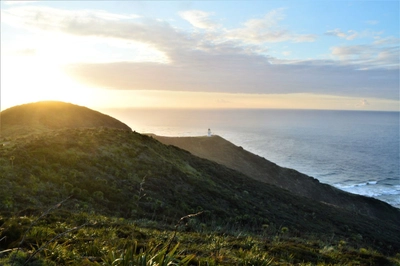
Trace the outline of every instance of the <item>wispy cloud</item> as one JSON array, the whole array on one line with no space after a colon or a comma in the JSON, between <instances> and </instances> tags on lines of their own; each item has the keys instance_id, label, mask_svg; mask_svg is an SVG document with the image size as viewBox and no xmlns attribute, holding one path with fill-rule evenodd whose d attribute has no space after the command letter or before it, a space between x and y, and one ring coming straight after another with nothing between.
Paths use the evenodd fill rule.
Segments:
<instances>
[{"instance_id":1,"label":"wispy cloud","mask_svg":"<svg viewBox=\"0 0 400 266\"><path fill-rule=\"evenodd\" d=\"M180 12L180 16L184 19L186 20L192 25L197 28L211 30L217 28L221 26L210 18L213 14L208 12L206 12L199 10L188 10L190 11L186 11Z\"/></svg>"},{"instance_id":2,"label":"wispy cloud","mask_svg":"<svg viewBox=\"0 0 400 266\"><path fill-rule=\"evenodd\" d=\"M359 66L363 69L372 68L380 68L382 67L394 69L398 69L400 61L399 57L400 51L400 47L397 45L381 45L386 43L384 42L375 42L377 43L366 45L361 45L341 46L333 47L331 50L334 57L339 59L342 63L346 64L350 64Z\"/></svg>"},{"instance_id":3,"label":"wispy cloud","mask_svg":"<svg viewBox=\"0 0 400 266\"><path fill-rule=\"evenodd\" d=\"M388 37L382 37L383 32L376 32L367 30L359 32L352 30L344 32L339 29L326 31L325 35L335 36L347 40L352 40L364 38L370 40L364 44L335 46L331 48L331 55L337 60L344 64L351 64L361 66L360 69L373 68L379 68L381 67L398 69L399 65L400 42L398 38L392 36Z\"/></svg>"},{"instance_id":4,"label":"wispy cloud","mask_svg":"<svg viewBox=\"0 0 400 266\"><path fill-rule=\"evenodd\" d=\"M400 39L392 36L384 38L378 37L374 39L376 40L372 43L375 45L387 45L400 46Z\"/></svg>"},{"instance_id":5,"label":"wispy cloud","mask_svg":"<svg viewBox=\"0 0 400 266\"><path fill-rule=\"evenodd\" d=\"M359 38L367 38L365 37L373 38L377 38L384 32L375 32L367 30L360 32L358 32L354 30L349 30L345 32L337 28L337 29L327 31L326 33L325 31L325 35L332 36L334 36L348 40L353 40Z\"/></svg>"},{"instance_id":6,"label":"wispy cloud","mask_svg":"<svg viewBox=\"0 0 400 266\"><path fill-rule=\"evenodd\" d=\"M81 37L83 42L88 38L94 37L98 40L114 40L129 47L130 42L141 43L165 55L166 60L161 61L157 58L151 62L115 61L113 57L101 64L94 64L81 62L69 65L66 69L69 74L82 81L96 86L122 90L164 90L243 93L310 93L332 95L348 95L360 97L374 97L398 99L398 88L399 84L398 63L394 57L399 50L394 45L388 45L389 40L376 39L380 44L332 47L332 60L285 60L269 56L267 43L282 42L311 42L316 40L316 35L295 33L279 25L284 18L284 10L280 9L269 12L263 18L247 20L242 27L231 29L224 28L209 18L212 14L197 10L179 13L183 18L188 21L196 28L205 29L204 31L185 31L175 27L165 21L140 17L133 15L122 15L101 11L70 11L40 7L15 7L2 10L2 20L15 26L48 32L53 32ZM339 29L326 33L343 38L351 38L356 32L343 33Z\"/></svg>"},{"instance_id":7,"label":"wispy cloud","mask_svg":"<svg viewBox=\"0 0 400 266\"><path fill-rule=\"evenodd\" d=\"M39 29L47 31L62 31L67 32L74 28L77 25L87 25L88 23L99 24L96 26L103 26L107 22L114 21L114 22L118 21L138 18L139 16L133 14L131 15L124 15L112 13L101 10L78 10L74 11L57 9L48 7L36 6L24 6L20 7L13 7L1 11L2 16L2 20L16 26L34 29Z\"/></svg>"},{"instance_id":8,"label":"wispy cloud","mask_svg":"<svg viewBox=\"0 0 400 266\"><path fill-rule=\"evenodd\" d=\"M201 53L194 56L193 61L187 62L186 66L172 65L162 65L154 63L132 63L92 64L69 65L68 71L80 80L96 86L102 86L112 89L139 89L213 92L248 93L270 94L303 93L309 93L333 95L344 95L358 97L373 97L393 99L398 99L398 70L380 70L376 69L360 71L348 66L327 65L308 62L301 62L296 64L278 65L271 65L265 60L244 55L240 56L224 55L231 60L216 62L224 56L216 57ZM195 60L203 56L202 62Z\"/></svg>"},{"instance_id":9,"label":"wispy cloud","mask_svg":"<svg viewBox=\"0 0 400 266\"><path fill-rule=\"evenodd\" d=\"M284 28L278 26L280 21L284 19L283 9L276 9L266 14L263 18L257 19L253 19L249 20L244 23L243 27L234 29L228 30L225 36L230 39L244 41L242 42L248 43L259 44L271 42L282 42L286 41L299 42L311 42L315 40L316 36L312 34L297 34L290 31Z\"/></svg>"},{"instance_id":10,"label":"wispy cloud","mask_svg":"<svg viewBox=\"0 0 400 266\"><path fill-rule=\"evenodd\" d=\"M40 1L29 0L25 1L19 0L10 0L8 1L1 1L3 2L7 5L25 5L27 4L39 2Z\"/></svg>"},{"instance_id":11,"label":"wispy cloud","mask_svg":"<svg viewBox=\"0 0 400 266\"><path fill-rule=\"evenodd\" d=\"M340 37L338 38L343 38L347 40L351 40L355 39L358 35L358 33L356 31L350 30L346 32L344 32L339 29L333 29L335 30L330 30L325 33L326 35Z\"/></svg>"}]
</instances>

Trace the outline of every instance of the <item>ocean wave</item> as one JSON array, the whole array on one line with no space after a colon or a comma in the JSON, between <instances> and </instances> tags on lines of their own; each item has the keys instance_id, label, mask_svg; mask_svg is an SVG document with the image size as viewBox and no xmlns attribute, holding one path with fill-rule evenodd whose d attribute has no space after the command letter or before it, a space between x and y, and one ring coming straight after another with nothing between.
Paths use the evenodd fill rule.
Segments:
<instances>
[{"instance_id":1,"label":"ocean wave","mask_svg":"<svg viewBox=\"0 0 400 266\"><path fill-rule=\"evenodd\" d=\"M372 185L377 185L378 183L378 181L366 181L368 182L364 182L355 184L347 184L337 183L333 185L336 187L342 189L346 189L358 187Z\"/></svg>"},{"instance_id":2,"label":"ocean wave","mask_svg":"<svg viewBox=\"0 0 400 266\"><path fill-rule=\"evenodd\" d=\"M400 195L400 186L389 186L381 185L375 181L371 181L367 182L349 185L339 184L333 185L340 189L351 193L356 194L372 197L385 201L393 205L393 198L388 199L386 196L396 196Z\"/></svg>"},{"instance_id":3,"label":"ocean wave","mask_svg":"<svg viewBox=\"0 0 400 266\"><path fill-rule=\"evenodd\" d=\"M318 177L323 178L333 176L337 176L338 173L336 172L327 172L329 173L324 173L318 174Z\"/></svg>"}]
</instances>

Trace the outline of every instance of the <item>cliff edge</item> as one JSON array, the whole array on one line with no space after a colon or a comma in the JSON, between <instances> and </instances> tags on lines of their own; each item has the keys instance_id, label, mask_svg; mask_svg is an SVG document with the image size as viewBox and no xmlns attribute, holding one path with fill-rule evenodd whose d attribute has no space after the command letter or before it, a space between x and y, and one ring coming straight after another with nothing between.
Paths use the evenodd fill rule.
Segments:
<instances>
[{"instance_id":1,"label":"cliff edge","mask_svg":"<svg viewBox=\"0 0 400 266\"><path fill-rule=\"evenodd\" d=\"M383 220L388 219L395 221L400 219L400 211L394 207L386 203L376 199L364 196L349 193L338 189L330 185L321 183L316 179L301 173L295 170L282 167L264 158L247 151L241 147L237 146L221 137L216 135L209 137L168 137L151 135L156 139L165 144L175 146L188 151L196 156L216 162L225 166L243 173L251 178L283 188L297 195L309 198L324 203Z\"/></svg>"}]
</instances>

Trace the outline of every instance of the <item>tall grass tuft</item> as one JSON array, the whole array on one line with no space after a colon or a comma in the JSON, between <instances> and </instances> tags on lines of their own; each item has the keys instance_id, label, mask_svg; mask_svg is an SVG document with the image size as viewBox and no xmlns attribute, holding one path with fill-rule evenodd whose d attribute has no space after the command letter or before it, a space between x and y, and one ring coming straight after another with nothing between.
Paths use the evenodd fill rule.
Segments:
<instances>
[{"instance_id":1,"label":"tall grass tuft","mask_svg":"<svg viewBox=\"0 0 400 266\"><path fill-rule=\"evenodd\" d=\"M179 243L174 246L169 252L168 250L168 246L161 248L157 245L150 244L146 249L140 248L139 250L137 242L136 240L132 245L118 251L112 251L107 254L103 258L104 265L109 266L156 266L179 265L189 265L190 261L196 256L194 254L186 255L180 254L178 251Z\"/></svg>"}]
</instances>

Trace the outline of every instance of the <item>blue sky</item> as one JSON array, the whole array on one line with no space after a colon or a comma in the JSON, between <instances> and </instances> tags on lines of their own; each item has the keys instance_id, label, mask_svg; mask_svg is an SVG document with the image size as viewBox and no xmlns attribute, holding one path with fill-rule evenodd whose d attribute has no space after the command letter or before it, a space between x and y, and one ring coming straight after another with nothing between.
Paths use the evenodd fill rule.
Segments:
<instances>
[{"instance_id":1,"label":"blue sky","mask_svg":"<svg viewBox=\"0 0 400 266\"><path fill-rule=\"evenodd\" d=\"M54 99L68 101L91 106L124 107L263 108L349 109L376 110L399 110L399 1L165 1L1 1L2 93L2 108L29 101Z\"/></svg>"}]
</instances>

